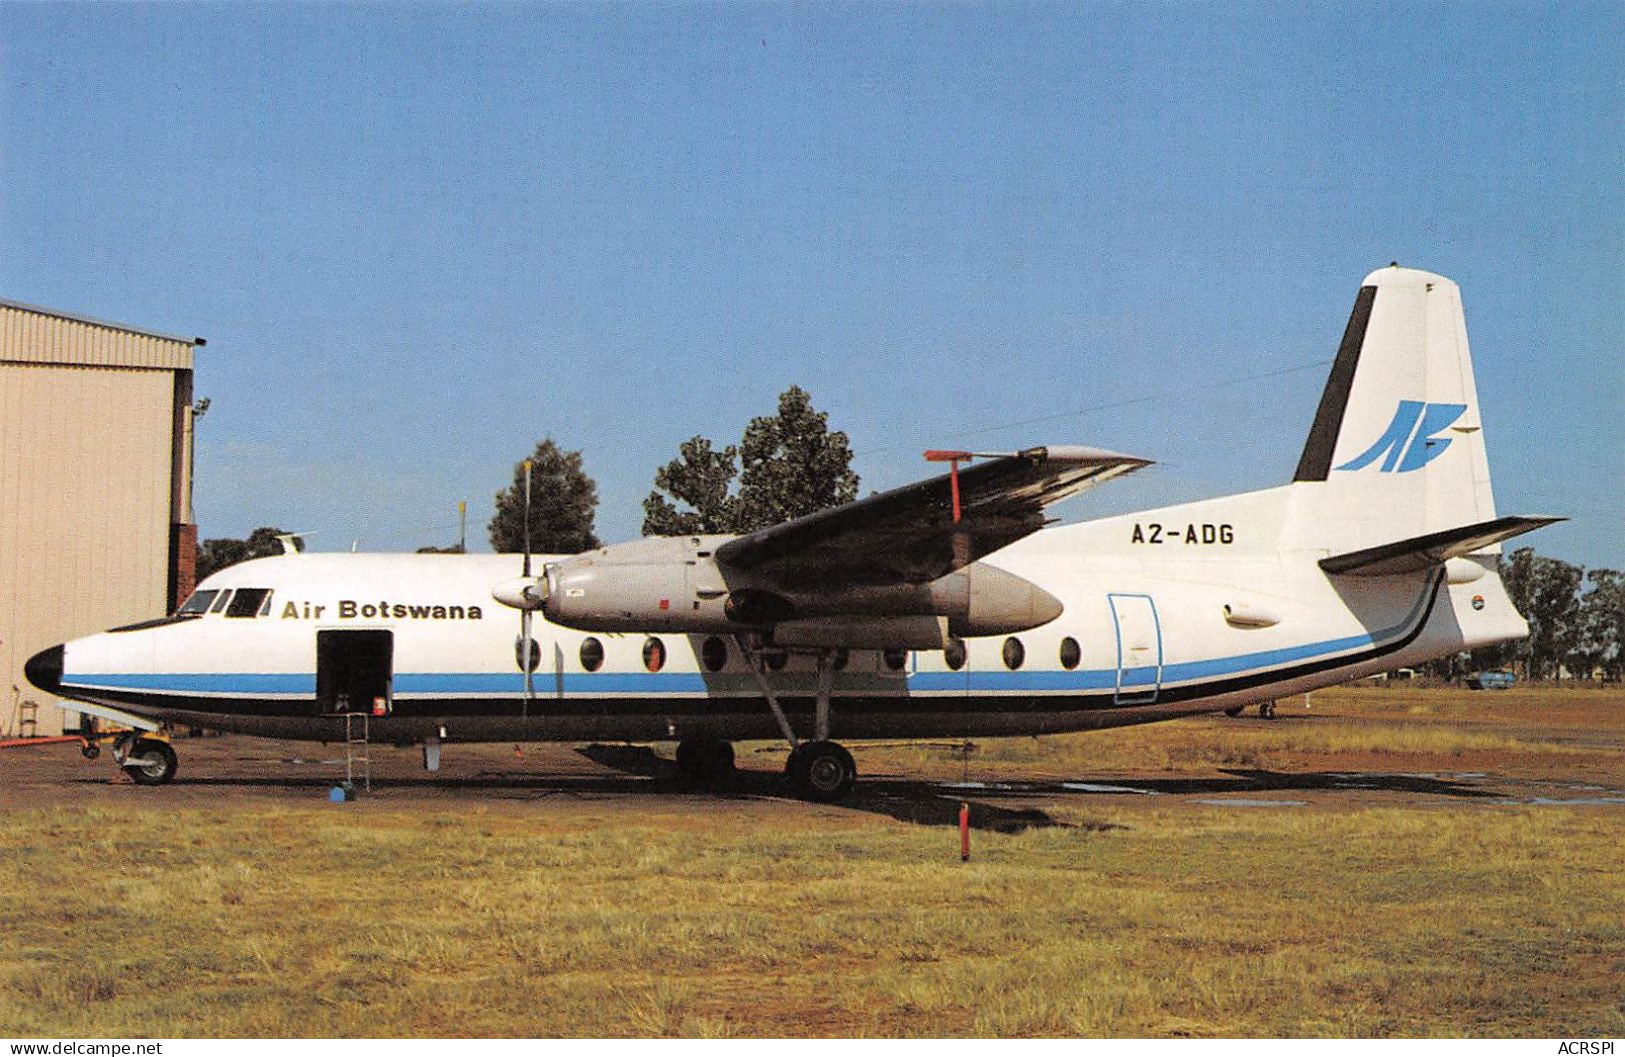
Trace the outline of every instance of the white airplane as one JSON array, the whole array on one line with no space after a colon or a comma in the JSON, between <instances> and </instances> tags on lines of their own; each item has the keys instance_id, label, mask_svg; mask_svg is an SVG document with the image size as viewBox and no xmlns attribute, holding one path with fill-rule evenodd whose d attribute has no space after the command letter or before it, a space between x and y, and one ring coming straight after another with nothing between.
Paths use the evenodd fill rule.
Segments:
<instances>
[{"instance_id":1,"label":"white airplane","mask_svg":"<svg viewBox=\"0 0 1625 1057\"><path fill-rule=\"evenodd\" d=\"M292 554L242 563L209 576L174 616L53 646L27 662L27 679L73 708L138 728L115 744L115 758L142 784L168 782L177 763L164 731L177 724L281 738L344 741L345 713L367 712L374 741L422 744L431 771L444 741L676 741L679 768L693 777L714 777L733 768L731 740L784 738L792 748L786 774L797 793L819 801L844 797L857 779L852 755L834 739L1033 735L1146 723L1260 703L1528 634L1496 573L1499 542L1561 518L1496 516L1458 288L1442 276L1390 266L1363 282L1292 482L1281 487L1048 529L1044 507L1149 461L1090 448L1049 446L1001 455L935 452L951 473L745 535L648 538L573 556L507 556Z\"/></svg>"}]
</instances>

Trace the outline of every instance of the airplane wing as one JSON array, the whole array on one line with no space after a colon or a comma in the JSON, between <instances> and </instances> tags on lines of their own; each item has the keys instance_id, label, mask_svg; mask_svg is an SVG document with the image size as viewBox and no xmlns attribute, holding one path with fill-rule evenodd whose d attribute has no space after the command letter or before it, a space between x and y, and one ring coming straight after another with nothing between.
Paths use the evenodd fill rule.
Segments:
<instances>
[{"instance_id":1,"label":"airplane wing","mask_svg":"<svg viewBox=\"0 0 1625 1057\"><path fill-rule=\"evenodd\" d=\"M994 457L959 470L738 537L719 547L715 559L725 568L763 575L789 587L846 584L925 583L1014 542L1046 525L1043 508L1103 481L1150 465L1150 460L1087 447L1050 445ZM931 453L940 460L970 458L969 453ZM955 520L954 479L957 475L959 519Z\"/></svg>"}]
</instances>

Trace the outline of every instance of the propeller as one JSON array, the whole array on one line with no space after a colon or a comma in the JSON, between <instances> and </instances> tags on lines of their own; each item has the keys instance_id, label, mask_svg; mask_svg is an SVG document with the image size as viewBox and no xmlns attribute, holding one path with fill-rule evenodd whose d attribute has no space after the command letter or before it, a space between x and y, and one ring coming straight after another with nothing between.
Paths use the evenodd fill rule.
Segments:
<instances>
[{"instance_id":1,"label":"propeller","mask_svg":"<svg viewBox=\"0 0 1625 1057\"><path fill-rule=\"evenodd\" d=\"M537 665L539 649L532 636L532 624L533 610L527 606L521 609L521 641L517 645L524 674L524 697L521 715L528 717L529 706L534 698L533 675ZM532 461L527 459L523 462L524 474L523 542L522 577L528 581L532 575L531 513L532 491Z\"/></svg>"},{"instance_id":2,"label":"propeller","mask_svg":"<svg viewBox=\"0 0 1625 1057\"><path fill-rule=\"evenodd\" d=\"M522 715L528 715L529 706L534 697L534 673L540 662L540 649L532 635L533 612L544 605L546 587L532 576L532 545L530 524L531 496L531 460L522 463L525 477L523 508L524 515L522 576L495 584L491 591L493 598L503 604L519 610L521 615L520 633L515 642L515 661L524 674L524 706Z\"/></svg>"}]
</instances>

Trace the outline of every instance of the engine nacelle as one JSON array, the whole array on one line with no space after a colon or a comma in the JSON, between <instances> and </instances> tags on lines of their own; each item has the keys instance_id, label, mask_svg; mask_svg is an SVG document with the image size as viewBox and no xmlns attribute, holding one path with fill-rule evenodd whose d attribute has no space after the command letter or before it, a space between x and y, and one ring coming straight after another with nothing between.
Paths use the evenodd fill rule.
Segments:
<instances>
[{"instance_id":1,"label":"engine nacelle","mask_svg":"<svg viewBox=\"0 0 1625 1057\"><path fill-rule=\"evenodd\" d=\"M691 562L597 562L576 558L548 565L543 574L542 609L548 621L583 631L616 632L661 631L683 633L733 632L749 626L732 619L726 610L727 591L707 584L696 573L698 566Z\"/></svg>"},{"instance_id":2,"label":"engine nacelle","mask_svg":"<svg viewBox=\"0 0 1625 1057\"><path fill-rule=\"evenodd\" d=\"M940 650L946 646L949 636L948 619L936 616L917 615L884 617L822 617L785 621L773 626L772 639L774 646L793 647L839 647L858 649Z\"/></svg>"},{"instance_id":3,"label":"engine nacelle","mask_svg":"<svg viewBox=\"0 0 1625 1057\"><path fill-rule=\"evenodd\" d=\"M815 591L782 590L716 564L706 537L640 540L547 564L539 590L523 592L520 584L504 584L498 598L513 606L537 595L548 621L583 631L709 633L773 630L775 640L789 645L940 649L948 635L967 637L1007 634L1035 628L1061 615L1062 603L1029 580L979 562L926 584L849 585Z\"/></svg>"}]
</instances>

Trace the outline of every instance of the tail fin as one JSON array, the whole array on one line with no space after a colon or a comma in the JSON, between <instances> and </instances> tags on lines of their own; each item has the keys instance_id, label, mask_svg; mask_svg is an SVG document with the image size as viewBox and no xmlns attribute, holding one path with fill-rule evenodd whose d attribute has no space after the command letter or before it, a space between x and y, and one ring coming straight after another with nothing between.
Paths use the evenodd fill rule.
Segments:
<instances>
[{"instance_id":1,"label":"tail fin","mask_svg":"<svg viewBox=\"0 0 1625 1057\"><path fill-rule=\"evenodd\" d=\"M1360 546L1495 520L1494 504L1459 289L1452 281L1434 274L1395 266L1374 271L1363 282L1293 480L1323 493L1314 514L1336 523L1335 534L1340 545Z\"/></svg>"}]
</instances>

